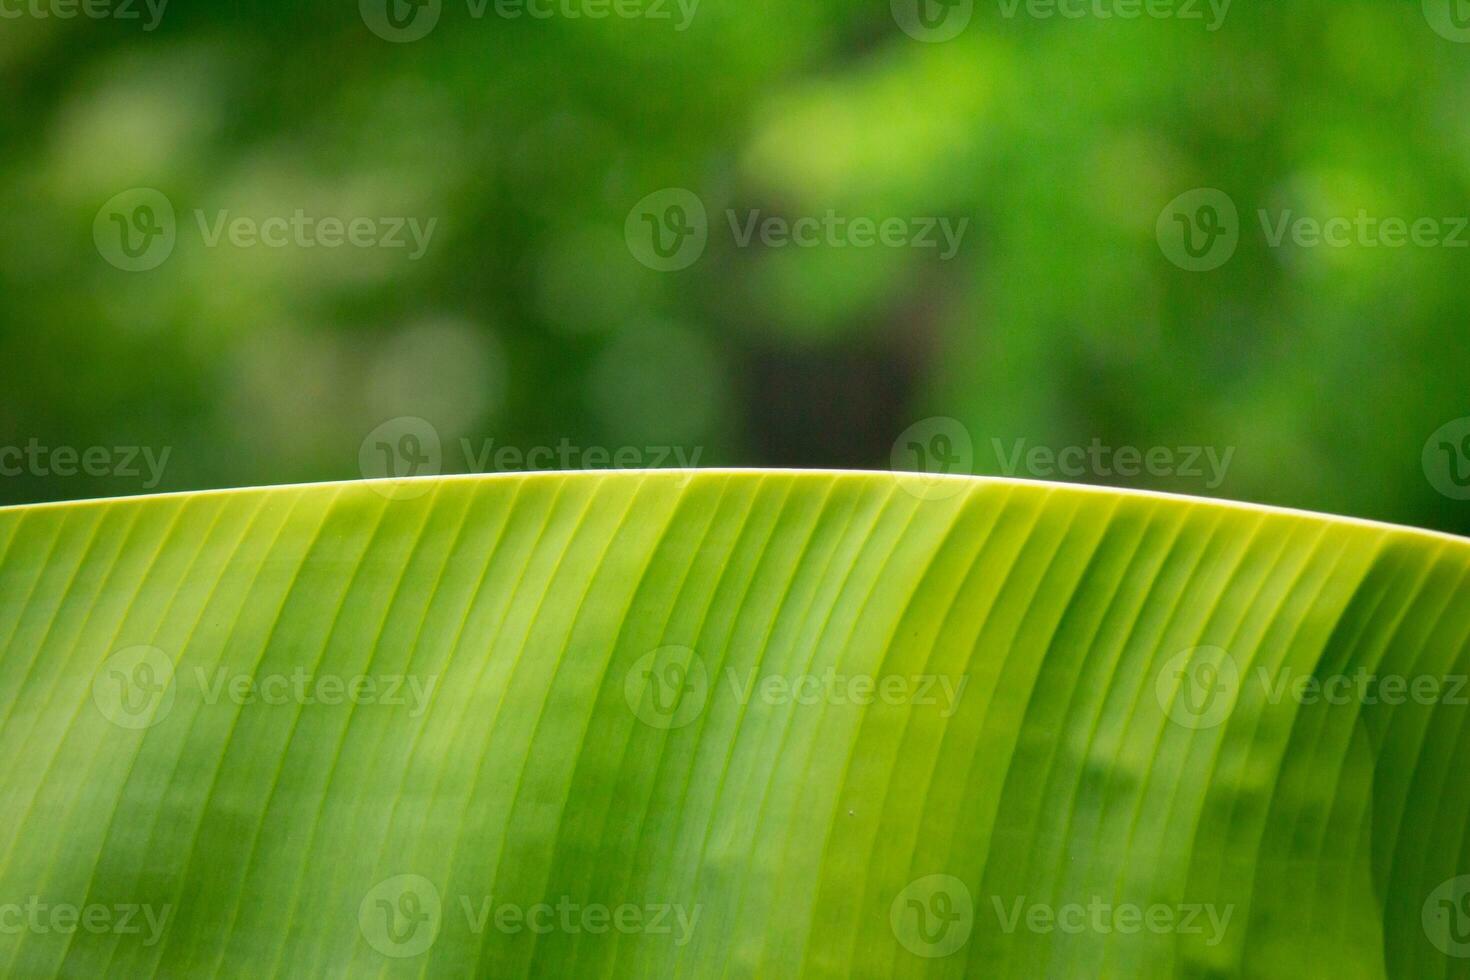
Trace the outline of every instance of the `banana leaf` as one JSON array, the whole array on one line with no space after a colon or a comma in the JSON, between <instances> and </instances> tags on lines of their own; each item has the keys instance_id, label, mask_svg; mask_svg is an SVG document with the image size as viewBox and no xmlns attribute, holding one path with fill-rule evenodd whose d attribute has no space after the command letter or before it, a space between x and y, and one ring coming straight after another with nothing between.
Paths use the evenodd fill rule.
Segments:
<instances>
[{"instance_id":1,"label":"banana leaf","mask_svg":"<svg viewBox=\"0 0 1470 980\"><path fill-rule=\"evenodd\" d=\"M673 471L464 477L224 491L0 509L0 975L11 977L1119 977L1470 977L1470 689L1470 542L1427 532L1250 506L1140 493L1000 480L822 472Z\"/></svg>"}]
</instances>

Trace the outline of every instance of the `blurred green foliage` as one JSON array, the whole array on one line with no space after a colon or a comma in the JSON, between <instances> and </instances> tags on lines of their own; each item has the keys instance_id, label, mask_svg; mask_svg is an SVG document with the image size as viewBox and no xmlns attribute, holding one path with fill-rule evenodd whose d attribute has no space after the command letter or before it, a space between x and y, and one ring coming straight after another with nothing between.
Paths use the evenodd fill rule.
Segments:
<instances>
[{"instance_id":1,"label":"blurred green foliage","mask_svg":"<svg viewBox=\"0 0 1470 980\"><path fill-rule=\"evenodd\" d=\"M1217 31L1204 19L1035 16L1005 0L981 0L958 38L928 44L900 30L886 2L701 0L685 31L672 19L507 16L446 0L430 33L407 44L381 39L355 4L174 4L158 21L19 15L0 20L0 319L0 446L168 447L160 490L359 477L363 438L397 415L427 418L444 439L444 471L474 469L456 445L698 447L700 465L886 467L898 433L933 415L956 418L974 442L968 470L1000 474L1014 446L1211 447L1235 452L1219 486L1186 474L1082 475L1083 480L1287 504L1470 532L1470 503L1438 491L1420 456L1432 432L1470 412L1470 248L1271 245L1257 213L1450 219L1470 214L1470 47L1437 33L1418 2L1336 0L1232 5ZM196 219L295 214L435 219L434 237L420 261L386 248L210 245ZM726 215L967 218L963 247L947 262L930 248L740 245ZM708 248L689 269L661 273L637 262L624 236L630 207L660 188L691 189L709 210ZM177 211L177 244L157 269L129 273L103 260L92 234L104 202L139 186L161 190ZM1219 269L1192 273L1169 260L1156 234L1162 209L1180 193L1219 188L1239 207L1239 247ZM0 503L147 491L135 475L61 476L30 464L0 479Z\"/></svg>"}]
</instances>

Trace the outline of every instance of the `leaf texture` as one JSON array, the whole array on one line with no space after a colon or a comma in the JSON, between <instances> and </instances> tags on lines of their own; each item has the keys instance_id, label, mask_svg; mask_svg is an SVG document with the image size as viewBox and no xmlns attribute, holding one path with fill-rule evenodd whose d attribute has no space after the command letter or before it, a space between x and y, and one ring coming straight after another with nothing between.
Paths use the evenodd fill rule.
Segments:
<instances>
[{"instance_id":1,"label":"leaf texture","mask_svg":"<svg viewBox=\"0 0 1470 980\"><path fill-rule=\"evenodd\" d=\"M1182 498L993 480L933 481L883 474L708 471L514 476L271 488L0 510L0 975L23 977L466 977L832 976L1425 978L1470 976L1469 713L1470 542L1406 529Z\"/></svg>"}]
</instances>

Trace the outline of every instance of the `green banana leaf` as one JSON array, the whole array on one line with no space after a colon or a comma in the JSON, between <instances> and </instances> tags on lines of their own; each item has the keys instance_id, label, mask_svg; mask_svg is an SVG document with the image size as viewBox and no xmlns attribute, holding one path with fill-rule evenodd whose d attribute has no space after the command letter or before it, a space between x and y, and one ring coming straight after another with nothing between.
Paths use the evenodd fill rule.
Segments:
<instances>
[{"instance_id":1,"label":"green banana leaf","mask_svg":"<svg viewBox=\"0 0 1470 980\"><path fill-rule=\"evenodd\" d=\"M1470 689L1470 541L1389 526L1187 498L996 480L869 474L709 471L495 476L215 492L0 509L0 975L8 977L606 977L822 976L1430 978L1470 976Z\"/></svg>"}]
</instances>

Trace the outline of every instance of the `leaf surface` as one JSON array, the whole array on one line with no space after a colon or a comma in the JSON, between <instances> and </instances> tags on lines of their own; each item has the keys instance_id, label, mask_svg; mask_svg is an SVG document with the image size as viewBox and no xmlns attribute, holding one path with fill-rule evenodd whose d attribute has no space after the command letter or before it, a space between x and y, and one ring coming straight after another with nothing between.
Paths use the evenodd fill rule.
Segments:
<instances>
[{"instance_id":1,"label":"leaf surface","mask_svg":"<svg viewBox=\"0 0 1470 980\"><path fill-rule=\"evenodd\" d=\"M0 510L0 892L0 974L8 976L546 976L1415 977L1470 976L1470 779L1466 779L1470 542L1406 529L1182 498L982 479L933 481L882 474L710 472L537 475L243 490Z\"/></svg>"}]
</instances>

